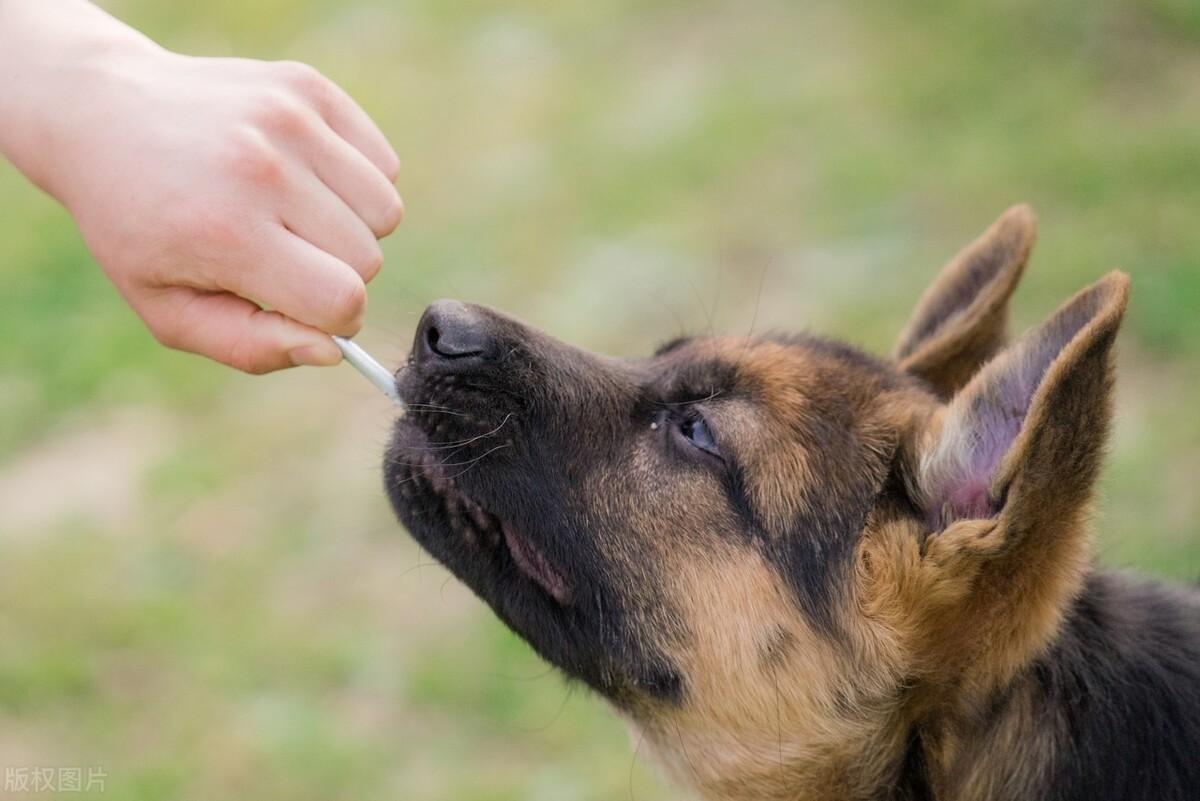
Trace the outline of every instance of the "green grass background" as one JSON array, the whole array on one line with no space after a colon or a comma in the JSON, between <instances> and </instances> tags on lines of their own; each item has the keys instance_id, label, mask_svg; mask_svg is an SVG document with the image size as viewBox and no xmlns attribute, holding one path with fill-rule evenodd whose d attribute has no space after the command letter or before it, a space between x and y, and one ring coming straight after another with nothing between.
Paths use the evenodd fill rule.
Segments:
<instances>
[{"instance_id":1,"label":"green grass background","mask_svg":"<svg viewBox=\"0 0 1200 801\"><path fill-rule=\"evenodd\" d=\"M307 60L347 87L378 121L401 153L408 220L385 245L387 268L373 284L364 344L393 365L402 358L421 308L441 295L493 304L582 346L635 355L682 331L814 328L883 352L940 264L1012 202L1031 201L1042 220L1041 238L1014 310L1018 326L1033 324L1072 292L1117 265L1133 275L1133 300L1120 343L1119 413L1098 516L1102 560L1188 580L1200 572L1200 7L1190 0L1014 2L769 2L220 0L191 4L120 0L107 6L167 45L188 52ZM108 797L127 799L660 799L676 797L634 753L624 726L596 699L569 689L442 569L428 564L387 512L377 463L389 426L389 408L347 367L251 378L157 347L93 265L65 214L3 165L0 172L0 766L103 766Z\"/></svg>"}]
</instances>

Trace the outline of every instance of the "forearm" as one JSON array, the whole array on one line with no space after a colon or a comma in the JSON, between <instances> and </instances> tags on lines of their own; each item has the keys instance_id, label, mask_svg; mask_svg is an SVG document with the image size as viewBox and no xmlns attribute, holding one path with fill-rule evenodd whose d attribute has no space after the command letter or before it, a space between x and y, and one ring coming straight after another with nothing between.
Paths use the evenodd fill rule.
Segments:
<instances>
[{"instance_id":1,"label":"forearm","mask_svg":"<svg viewBox=\"0 0 1200 801\"><path fill-rule=\"evenodd\" d=\"M118 21L87 0L0 0L0 151L33 182L65 203L62 173L70 170L69 162L82 128L79 114L96 82L106 80L126 62L162 52L151 40Z\"/></svg>"}]
</instances>

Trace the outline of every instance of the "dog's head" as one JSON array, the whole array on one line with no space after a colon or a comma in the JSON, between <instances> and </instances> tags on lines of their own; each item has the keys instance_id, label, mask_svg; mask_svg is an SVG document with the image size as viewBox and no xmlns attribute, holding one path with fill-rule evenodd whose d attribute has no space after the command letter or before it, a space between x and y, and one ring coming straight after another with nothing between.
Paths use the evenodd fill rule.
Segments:
<instances>
[{"instance_id":1,"label":"dog's head","mask_svg":"<svg viewBox=\"0 0 1200 801\"><path fill-rule=\"evenodd\" d=\"M399 420L386 461L386 488L402 521L425 548L472 588L545 658L606 696L632 721L672 771L713 797L774 797L804 786L848 796L898 772L914 720L949 705L974 703L1012 675L1047 641L1081 577L1086 552L1082 522L1109 416L1110 347L1126 302L1127 280L1117 273L1082 291L1016 344L1004 348L1006 307L1033 242L1033 220L1027 209L1017 207L955 258L925 294L890 359L875 359L843 344L809 336L686 339L670 343L645 360L608 359L571 347L489 309L446 300L426 311L398 383L410 411Z\"/></svg>"}]
</instances>

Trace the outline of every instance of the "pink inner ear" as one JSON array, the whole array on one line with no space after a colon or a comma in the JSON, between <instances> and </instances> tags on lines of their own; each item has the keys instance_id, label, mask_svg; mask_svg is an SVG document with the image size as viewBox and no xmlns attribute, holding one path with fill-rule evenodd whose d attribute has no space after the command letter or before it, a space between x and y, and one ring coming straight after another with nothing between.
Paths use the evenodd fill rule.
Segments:
<instances>
[{"instance_id":1,"label":"pink inner ear","mask_svg":"<svg viewBox=\"0 0 1200 801\"><path fill-rule=\"evenodd\" d=\"M1061 351L1095 314L1099 304L1098 292L1083 295L986 367L987 380L970 385L965 391L973 395L956 400L957 412L951 424L951 449L943 452L926 477L929 494L928 515L933 528L940 529L954 520L990 517L998 512L989 499L988 492L994 471L1021 431L1034 397L1046 373Z\"/></svg>"},{"instance_id":2,"label":"pink inner ear","mask_svg":"<svg viewBox=\"0 0 1200 801\"><path fill-rule=\"evenodd\" d=\"M988 483L986 479L968 482L955 489L948 500L957 518L982 518L990 516L993 512L990 508L987 497Z\"/></svg>"},{"instance_id":3,"label":"pink inner ear","mask_svg":"<svg viewBox=\"0 0 1200 801\"><path fill-rule=\"evenodd\" d=\"M970 432L964 439L968 452L955 469L943 475L936 491L931 494L930 523L937 530L955 520L987 518L998 512L988 497L988 491L994 471L1020 431L1037 385L1031 378L1040 379L1044 366L1036 376L1030 376L1028 369L1019 369L1008 374L1003 381L975 399L968 416Z\"/></svg>"}]
</instances>

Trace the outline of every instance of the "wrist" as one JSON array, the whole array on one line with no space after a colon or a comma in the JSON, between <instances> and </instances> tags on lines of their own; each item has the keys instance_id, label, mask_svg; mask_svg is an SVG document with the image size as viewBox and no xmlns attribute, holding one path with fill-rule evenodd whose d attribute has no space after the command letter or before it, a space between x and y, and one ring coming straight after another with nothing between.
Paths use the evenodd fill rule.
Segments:
<instances>
[{"instance_id":1,"label":"wrist","mask_svg":"<svg viewBox=\"0 0 1200 801\"><path fill-rule=\"evenodd\" d=\"M34 183L64 203L62 174L75 160L74 155L85 142L90 123L86 112L113 87L129 81L150 63L167 55L161 47L85 0L0 0L0 85L0 154L5 155Z\"/></svg>"}]
</instances>

